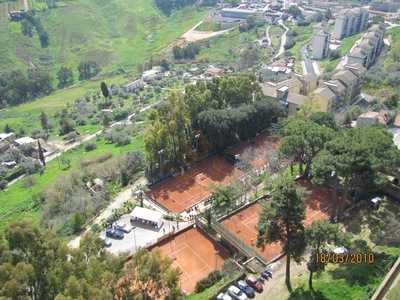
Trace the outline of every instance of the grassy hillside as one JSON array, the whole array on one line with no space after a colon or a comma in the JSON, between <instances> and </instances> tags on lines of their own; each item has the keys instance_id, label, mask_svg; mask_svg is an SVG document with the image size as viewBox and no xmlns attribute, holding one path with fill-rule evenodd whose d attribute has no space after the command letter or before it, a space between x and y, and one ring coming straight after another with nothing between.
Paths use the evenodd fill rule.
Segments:
<instances>
[{"instance_id":1,"label":"grassy hillside","mask_svg":"<svg viewBox=\"0 0 400 300\"><path fill-rule=\"evenodd\" d=\"M38 203L38 197L46 187L53 185L61 176L64 176L73 171L81 168L81 163L83 159L90 159L104 153L108 152L117 156L132 150L139 151L144 151L144 144L142 136L135 136L130 144L119 147L108 143L103 139L98 139L94 142L97 148L91 152L86 152L83 145L77 148L71 150L64 153L60 159L56 159L47 164L44 174L35 174L31 177L34 183L32 187L27 187L24 180L21 180L4 191L0 193L0 232L11 222L22 219L29 219L36 223L39 223L40 213L40 209ZM67 171L60 166L60 162L64 159L70 160L71 166Z\"/></svg>"},{"instance_id":2,"label":"grassy hillside","mask_svg":"<svg viewBox=\"0 0 400 300\"><path fill-rule=\"evenodd\" d=\"M37 35L31 38L22 35L20 31L20 24L3 20L0 29L0 37L2 41L0 48L0 67L5 68L10 68L26 66L32 64L50 69L54 72L62 65L70 66L75 70L81 60L93 60L100 64L106 71L114 70L118 67L131 68L140 63L146 58L162 49L203 16L204 12L191 8L184 9L168 17L164 16L155 6L153 1L145 0L74 0L63 3L61 7L37 13L50 37L50 46L44 50L40 47Z\"/></svg>"},{"instance_id":3,"label":"grassy hillside","mask_svg":"<svg viewBox=\"0 0 400 300\"><path fill-rule=\"evenodd\" d=\"M154 5L154 1L144 0L76 0L62 3L62 7L37 13L50 37L50 46L45 49L41 49L37 35L30 38L22 35L20 31L21 24L0 20L0 69L7 70L18 68L26 69L30 64L47 68L54 76L61 65L71 66L76 73L77 66L81 60L94 60L102 66L103 74L101 78L85 82L81 82L65 90L61 90L33 102L10 108L0 111L0 132L5 124L10 124L14 130L23 127L31 129L39 126L39 116L41 111L51 114L61 110L66 104L85 94L91 89L98 88L100 79L106 79L108 83L120 83L127 80L126 76L117 75L115 71L121 68L129 72L135 72L137 64L143 63L153 55L156 55L197 22L206 14L207 9L186 8L174 13L169 17L164 16Z\"/></svg>"}]
</instances>

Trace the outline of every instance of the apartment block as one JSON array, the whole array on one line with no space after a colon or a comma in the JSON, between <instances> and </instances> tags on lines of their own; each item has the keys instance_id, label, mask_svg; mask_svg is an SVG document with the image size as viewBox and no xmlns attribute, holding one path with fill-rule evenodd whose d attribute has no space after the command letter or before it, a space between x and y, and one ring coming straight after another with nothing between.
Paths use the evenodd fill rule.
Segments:
<instances>
[{"instance_id":1,"label":"apartment block","mask_svg":"<svg viewBox=\"0 0 400 300\"><path fill-rule=\"evenodd\" d=\"M330 35L330 33L321 28L318 28L314 30L314 31L312 43L313 54L313 58L318 60L323 59L329 56Z\"/></svg>"},{"instance_id":2,"label":"apartment block","mask_svg":"<svg viewBox=\"0 0 400 300\"><path fill-rule=\"evenodd\" d=\"M334 33L334 37L339 40L344 38L361 32L367 28L369 15L368 11L362 8L355 8L349 9L344 11L340 16L338 16L335 22Z\"/></svg>"}]
</instances>

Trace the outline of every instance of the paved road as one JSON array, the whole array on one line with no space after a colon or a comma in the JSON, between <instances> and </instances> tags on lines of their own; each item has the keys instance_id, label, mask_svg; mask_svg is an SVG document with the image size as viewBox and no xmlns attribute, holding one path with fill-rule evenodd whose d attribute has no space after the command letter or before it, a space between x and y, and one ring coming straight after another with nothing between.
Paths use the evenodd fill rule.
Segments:
<instances>
[{"instance_id":1,"label":"paved road","mask_svg":"<svg viewBox=\"0 0 400 300\"><path fill-rule=\"evenodd\" d=\"M273 278L268 281L265 281L264 285L264 289L263 293L259 294L257 293L254 300L281 300L288 299L290 295L287 289L285 282L286 261L286 257L284 257L272 265L272 270L273 274ZM296 278L303 274L307 272L306 262L298 264L292 261L291 266L291 277L292 285Z\"/></svg>"},{"instance_id":2,"label":"paved road","mask_svg":"<svg viewBox=\"0 0 400 300\"><path fill-rule=\"evenodd\" d=\"M308 45L306 45L301 48L301 53L303 61L303 72L306 74L312 74L317 75L317 73L315 70L313 60L312 60L308 57L307 46Z\"/></svg>"}]
</instances>

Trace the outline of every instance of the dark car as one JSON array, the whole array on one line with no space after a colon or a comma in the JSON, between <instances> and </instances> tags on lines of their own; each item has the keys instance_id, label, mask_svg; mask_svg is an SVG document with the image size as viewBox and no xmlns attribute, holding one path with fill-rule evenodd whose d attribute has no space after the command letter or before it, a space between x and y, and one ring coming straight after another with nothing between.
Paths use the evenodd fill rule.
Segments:
<instances>
[{"instance_id":1,"label":"dark car","mask_svg":"<svg viewBox=\"0 0 400 300\"><path fill-rule=\"evenodd\" d=\"M246 294L249 298L253 298L255 297L255 293L254 289L247 284L244 280L239 280L236 284L236 286Z\"/></svg>"},{"instance_id":2,"label":"dark car","mask_svg":"<svg viewBox=\"0 0 400 300\"><path fill-rule=\"evenodd\" d=\"M263 287L262 283L258 281L256 277L252 276L248 276L246 280L246 283L254 289L259 293L261 293L263 291Z\"/></svg>"},{"instance_id":3,"label":"dark car","mask_svg":"<svg viewBox=\"0 0 400 300\"><path fill-rule=\"evenodd\" d=\"M264 279L269 280L267 279L272 278L272 272L268 270L266 270L262 272L261 275Z\"/></svg>"},{"instance_id":4,"label":"dark car","mask_svg":"<svg viewBox=\"0 0 400 300\"><path fill-rule=\"evenodd\" d=\"M122 231L111 228L110 228L106 230L106 237L112 238L115 239L123 239L124 237L124 233Z\"/></svg>"}]
</instances>

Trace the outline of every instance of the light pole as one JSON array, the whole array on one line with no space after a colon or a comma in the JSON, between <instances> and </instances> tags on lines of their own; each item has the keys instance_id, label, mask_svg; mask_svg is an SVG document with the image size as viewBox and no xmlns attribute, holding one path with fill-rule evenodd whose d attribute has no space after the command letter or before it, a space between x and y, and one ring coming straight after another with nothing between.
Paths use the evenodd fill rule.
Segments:
<instances>
[{"instance_id":1,"label":"light pole","mask_svg":"<svg viewBox=\"0 0 400 300\"><path fill-rule=\"evenodd\" d=\"M134 241L135 247L135 251L137 251L137 244L136 239L135 230L133 227L132 231L133 230Z\"/></svg>"},{"instance_id":2,"label":"light pole","mask_svg":"<svg viewBox=\"0 0 400 300\"><path fill-rule=\"evenodd\" d=\"M161 172L162 164L162 158L164 157L162 157L165 151L165 149L161 149L157 152L159 155L159 167Z\"/></svg>"},{"instance_id":3,"label":"light pole","mask_svg":"<svg viewBox=\"0 0 400 300\"><path fill-rule=\"evenodd\" d=\"M215 270L217 270L218 266L218 257L219 251L217 250L214 252L215 256Z\"/></svg>"},{"instance_id":4,"label":"light pole","mask_svg":"<svg viewBox=\"0 0 400 300\"><path fill-rule=\"evenodd\" d=\"M198 151L199 144L200 134L201 133L199 133L195 135L195 151Z\"/></svg>"}]
</instances>

